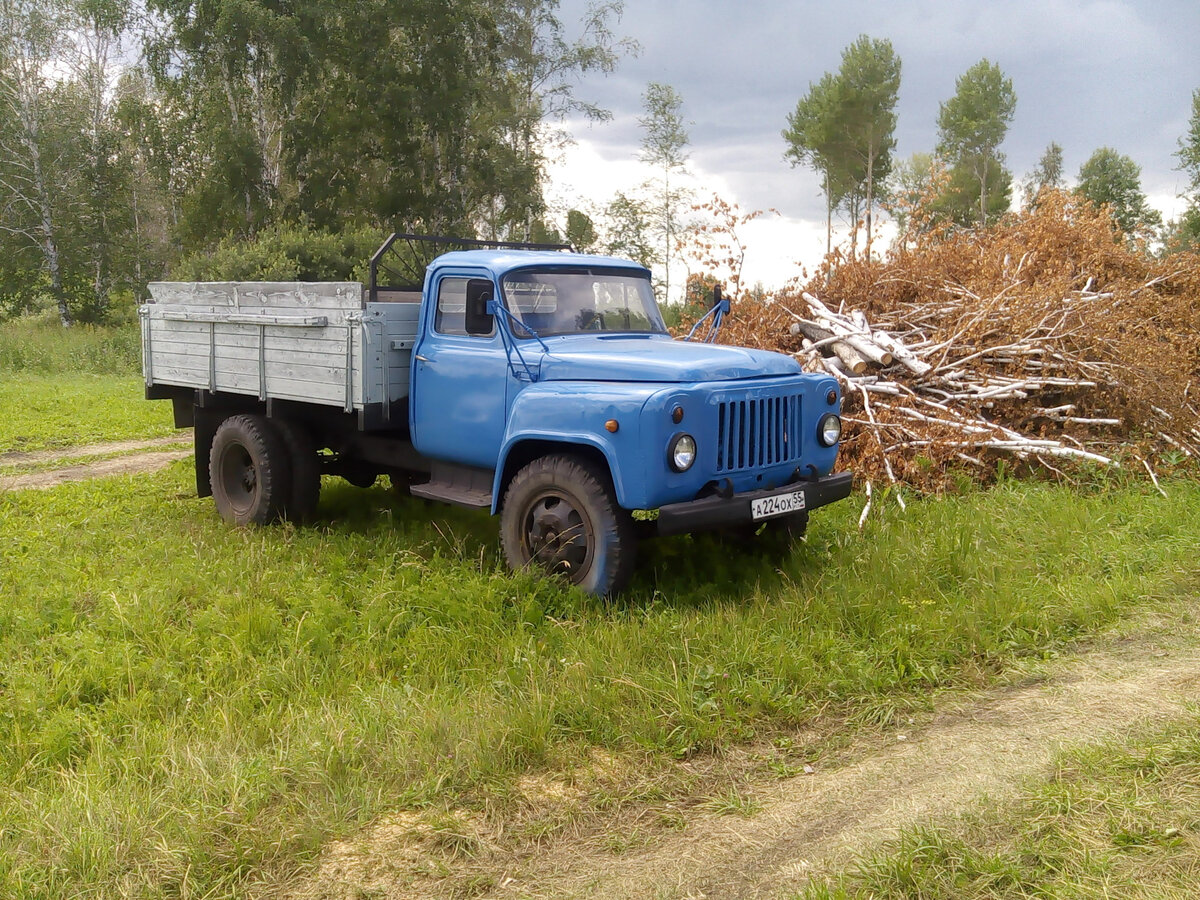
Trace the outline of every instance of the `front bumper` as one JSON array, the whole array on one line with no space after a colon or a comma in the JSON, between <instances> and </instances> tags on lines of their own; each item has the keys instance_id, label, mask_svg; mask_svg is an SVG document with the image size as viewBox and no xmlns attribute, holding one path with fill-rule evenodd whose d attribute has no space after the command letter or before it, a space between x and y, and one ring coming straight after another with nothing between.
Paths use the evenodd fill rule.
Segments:
<instances>
[{"instance_id":1,"label":"front bumper","mask_svg":"<svg viewBox=\"0 0 1200 900\"><path fill-rule=\"evenodd\" d=\"M806 512L848 497L852 487L852 472L843 472L814 479L802 480L774 488L722 496L718 495L667 505L660 508L657 523L658 535L670 535L708 530L752 522L750 501L800 489L804 492Z\"/></svg>"}]
</instances>

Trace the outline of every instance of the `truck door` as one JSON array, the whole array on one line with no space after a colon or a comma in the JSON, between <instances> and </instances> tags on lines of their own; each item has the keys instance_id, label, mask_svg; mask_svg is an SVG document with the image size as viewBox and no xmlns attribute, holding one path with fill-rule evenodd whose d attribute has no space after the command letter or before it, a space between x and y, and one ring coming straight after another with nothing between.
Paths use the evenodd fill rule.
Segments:
<instances>
[{"instance_id":1,"label":"truck door","mask_svg":"<svg viewBox=\"0 0 1200 900\"><path fill-rule=\"evenodd\" d=\"M411 440L418 451L431 458L494 469L499 453L506 423L506 393L509 373L505 352L494 322L489 334L468 334L466 316L468 294L495 290L488 273L465 270L439 274L431 285L421 340L415 348L411 392Z\"/></svg>"}]
</instances>

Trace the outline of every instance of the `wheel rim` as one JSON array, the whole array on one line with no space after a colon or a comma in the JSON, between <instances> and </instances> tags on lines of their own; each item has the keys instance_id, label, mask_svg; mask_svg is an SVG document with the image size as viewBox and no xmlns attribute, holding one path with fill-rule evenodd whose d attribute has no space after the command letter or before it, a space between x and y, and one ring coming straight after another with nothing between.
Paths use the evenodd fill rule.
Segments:
<instances>
[{"instance_id":1,"label":"wheel rim","mask_svg":"<svg viewBox=\"0 0 1200 900\"><path fill-rule=\"evenodd\" d=\"M538 494L525 508L522 518L522 537L526 560L550 573L568 578L573 583L579 583L589 570L594 553L594 535L591 522L571 497L564 492L551 490Z\"/></svg>"},{"instance_id":2,"label":"wheel rim","mask_svg":"<svg viewBox=\"0 0 1200 900\"><path fill-rule=\"evenodd\" d=\"M222 455L220 463L220 479L225 494L229 501L230 505L237 514L244 514L253 506L259 487L257 472L253 459L245 448L240 445L233 445L228 447Z\"/></svg>"}]
</instances>

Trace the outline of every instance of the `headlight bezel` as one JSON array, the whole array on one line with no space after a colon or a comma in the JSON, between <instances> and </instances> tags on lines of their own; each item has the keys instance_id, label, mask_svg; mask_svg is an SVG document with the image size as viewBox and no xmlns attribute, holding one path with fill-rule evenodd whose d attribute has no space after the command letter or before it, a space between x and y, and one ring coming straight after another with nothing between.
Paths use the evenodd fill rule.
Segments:
<instances>
[{"instance_id":1,"label":"headlight bezel","mask_svg":"<svg viewBox=\"0 0 1200 900\"><path fill-rule=\"evenodd\" d=\"M678 432L669 439L667 450L667 462L670 469L675 472L680 473L689 471L695 464L698 457L698 444L694 436L686 432ZM677 455L681 445L684 441L690 442L691 448L691 459L684 464L678 462Z\"/></svg>"},{"instance_id":2,"label":"headlight bezel","mask_svg":"<svg viewBox=\"0 0 1200 900\"><path fill-rule=\"evenodd\" d=\"M818 420L817 439L820 445L827 448L836 446L839 442L842 434L842 423L839 415L831 412L825 414ZM831 440L828 436L832 430L833 436ZM829 426L833 426L831 430Z\"/></svg>"}]
</instances>

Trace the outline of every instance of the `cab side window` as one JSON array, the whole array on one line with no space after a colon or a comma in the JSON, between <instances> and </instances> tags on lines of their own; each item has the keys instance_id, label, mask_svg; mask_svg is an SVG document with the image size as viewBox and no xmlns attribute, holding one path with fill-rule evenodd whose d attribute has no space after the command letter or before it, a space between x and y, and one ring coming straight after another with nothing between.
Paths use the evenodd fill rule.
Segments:
<instances>
[{"instance_id":1,"label":"cab side window","mask_svg":"<svg viewBox=\"0 0 1200 900\"><path fill-rule=\"evenodd\" d=\"M467 324L467 307L472 285L476 288L475 295L478 296L478 290L481 285L486 288L488 284L485 280L456 277L446 277L439 282L437 305L435 310L434 327L437 332L446 335L468 335ZM477 333L473 336L485 337L494 333L494 327L486 334Z\"/></svg>"},{"instance_id":2,"label":"cab side window","mask_svg":"<svg viewBox=\"0 0 1200 900\"><path fill-rule=\"evenodd\" d=\"M440 281L434 325L436 331L442 334L455 335L466 335L465 323L467 278L445 278Z\"/></svg>"}]
</instances>

